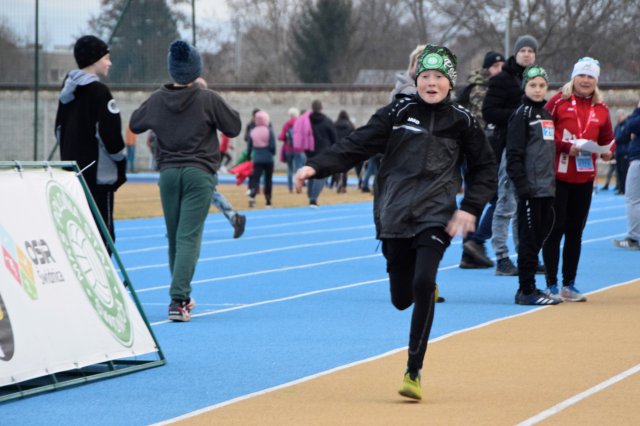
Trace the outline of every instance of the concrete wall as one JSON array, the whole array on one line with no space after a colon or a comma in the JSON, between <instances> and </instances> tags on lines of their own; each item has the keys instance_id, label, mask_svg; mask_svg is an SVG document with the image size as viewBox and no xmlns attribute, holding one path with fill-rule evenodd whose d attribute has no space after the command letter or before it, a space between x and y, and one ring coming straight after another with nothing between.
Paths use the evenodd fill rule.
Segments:
<instances>
[{"instance_id":1,"label":"concrete wall","mask_svg":"<svg viewBox=\"0 0 640 426\"><path fill-rule=\"evenodd\" d=\"M364 124L377 108L387 103L389 88L329 88L311 90L298 89L248 90L243 89L223 90L218 91L229 103L240 112L244 127L249 120L253 109L257 107L266 111L270 114L274 128L278 133L288 117L287 110L292 106L308 110L313 99L319 99L323 102L326 114L334 121L341 109L347 110L357 126ZM17 160L26 161L34 159L34 145L33 124L34 110L33 91L15 89L13 90L0 90L0 160ZM40 92L38 112L39 130L36 160L46 160L55 144L54 127L58 93L58 89L48 89ZM120 108L124 124L128 122L131 113L149 96L150 91L114 90L113 94ZM604 90L605 96L613 115L618 108L623 108L630 112L640 99L640 91L625 89ZM136 169L141 171L148 170L150 162L150 153L146 145L146 135L139 135L137 144ZM236 149L230 153L234 159L244 148L244 132L234 142ZM281 170L286 167L277 160L277 169ZM52 160L60 159L57 151Z\"/></svg>"}]
</instances>

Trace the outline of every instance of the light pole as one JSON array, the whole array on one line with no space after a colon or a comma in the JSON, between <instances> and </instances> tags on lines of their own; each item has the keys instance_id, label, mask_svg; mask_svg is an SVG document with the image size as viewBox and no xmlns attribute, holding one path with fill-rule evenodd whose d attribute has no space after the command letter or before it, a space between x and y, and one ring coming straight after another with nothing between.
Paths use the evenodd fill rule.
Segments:
<instances>
[{"instance_id":1,"label":"light pole","mask_svg":"<svg viewBox=\"0 0 640 426\"><path fill-rule=\"evenodd\" d=\"M195 4L195 0L192 0L192 44L195 48L196 44L196 21Z\"/></svg>"},{"instance_id":2,"label":"light pole","mask_svg":"<svg viewBox=\"0 0 640 426\"><path fill-rule=\"evenodd\" d=\"M34 50L35 54L34 63L34 124L33 144L34 142L33 151L33 160L37 162L38 148L37 146L38 142L38 112L39 90L39 0L35 0L35 43Z\"/></svg>"},{"instance_id":3,"label":"light pole","mask_svg":"<svg viewBox=\"0 0 640 426\"><path fill-rule=\"evenodd\" d=\"M504 53L505 57L509 57L510 33L510 20L511 0L505 0L505 6L504 10L505 20L504 49Z\"/></svg>"}]
</instances>

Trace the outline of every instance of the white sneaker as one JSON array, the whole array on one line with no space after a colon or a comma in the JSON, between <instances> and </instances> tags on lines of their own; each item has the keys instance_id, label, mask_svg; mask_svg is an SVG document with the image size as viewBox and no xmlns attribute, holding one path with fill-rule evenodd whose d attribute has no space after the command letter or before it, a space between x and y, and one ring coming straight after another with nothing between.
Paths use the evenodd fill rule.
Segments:
<instances>
[{"instance_id":1,"label":"white sneaker","mask_svg":"<svg viewBox=\"0 0 640 426\"><path fill-rule=\"evenodd\" d=\"M576 289L574 285L570 285L568 286L563 286L560 292L560 297L563 301L574 302L583 302L588 299L577 289Z\"/></svg>"}]
</instances>

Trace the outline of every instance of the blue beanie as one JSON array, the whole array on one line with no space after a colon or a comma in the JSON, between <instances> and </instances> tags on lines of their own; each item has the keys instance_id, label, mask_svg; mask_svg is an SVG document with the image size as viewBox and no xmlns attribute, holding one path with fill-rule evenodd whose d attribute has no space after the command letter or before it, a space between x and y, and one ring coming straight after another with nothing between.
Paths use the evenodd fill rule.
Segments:
<instances>
[{"instance_id":1,"label":"blue beanie","mask_svg":"<svg viewBox=\"0 0 640 426\"><path fill-rule=\"evenodd\" d=\"M200 55L196 49L185 42L181 40L175 40L170 46L168 56L168 69L171 77L177 84L187 84L192 82L200 76L202 71L202 63Z\"/></svg>"}]
</instances>

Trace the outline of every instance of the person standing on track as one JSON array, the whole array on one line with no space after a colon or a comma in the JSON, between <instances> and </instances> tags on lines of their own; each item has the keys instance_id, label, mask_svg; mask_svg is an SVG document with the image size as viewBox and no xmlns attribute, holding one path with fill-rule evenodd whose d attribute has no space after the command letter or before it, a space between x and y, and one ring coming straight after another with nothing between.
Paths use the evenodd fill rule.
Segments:
<instances>
[{"instance_id":1,"label":"person standing on track","mask_svg":"<svg viewBox=\"0 0 640 426\"><path fill-rule=\"evenodd\" d=\"M96 205L114 243L115 233L113 219L114 193L126 180L126 151L122 133L120 111L108 87L99 81L99 76L107 77L111 64L109 46L96 36L88 35L78 39L74 46L74 57L79 68L69 72L64 81L60 95L55 124L55 134L60 147L60 156L62 161L76 161ZM111 254L107 239L103 236L107 252Z\"/></svg>"},{"instance_id":2,"label":"person standing on track","mask_svg":"<svg viewBox=\"0 0 640 426\"><path fill-rule=\"evenodd\" d=\"M551 113L555 128L556 164L556 177L555 220L553 230L543 245L543 255L546 268L546 279L549 294L558 295L565 301L576 302L586 301L586 297L576 288L575 283L580 255L583 231L588 217L596 174L596 161L598 157L608 162L614 155L609 151L597 155L580 148L579 143L589 140L603 146L608 145L615 140L608 108L596 83L600 74L600 65L598 61L587 56L578 60L573 69L570 81L546 103L546 107ZM564 244L562 251L562 288L558 289L558 267L560 259L560 243L564 236Z\"/></svg>"},{"instance_id":3,"label":"person standing on track","mask_svg":"<svg viewBox=\"0 0 640 426\"><path fill-rule=\"evenodd\" d=\"M457 58L447 47L427 45L420 56L414 78L417 88L417 94L396 99L376 112L367 123L322 153L310 158L295 176L296 191L301 191L304 181L311 178L320 178L345 171L374 154L384 154L375 187L374 214L377 238L382 241L382 250L387 262L392 304L401 311L414 305L411 322L407 367L399 393L408 398L422 400L421 372L434 316L436 275L440 261L453 236L474 231L476 218L495 191L497 183L495 157L481 127L470 113L452 103L450 93L455 85ZM456 195L462 180L459 167L467 159L466 190L459 208L456 203Z\"/></svg>"},{"instance_id":4,"label":"person standing on track","mask_svg":"<svg viewBox=\"0 0 640 426\"><path fill-rule=\"evenodd\" d=\"M506 171L514 186L518 199L517 203L518 261L519 288L515 296L515 303L522 305L554 305L560 303L560 299L544 293L536 288L535 277L538 258L543 242L548 235L553 224L553 205L555 194L555 151L553 122L550 114L544 107L548 84L548 76L545 70L534 64L524 69L522 85L525 93L522 104L515 110L508 122L506 149Z\"/></svg>"}]
</instances>

